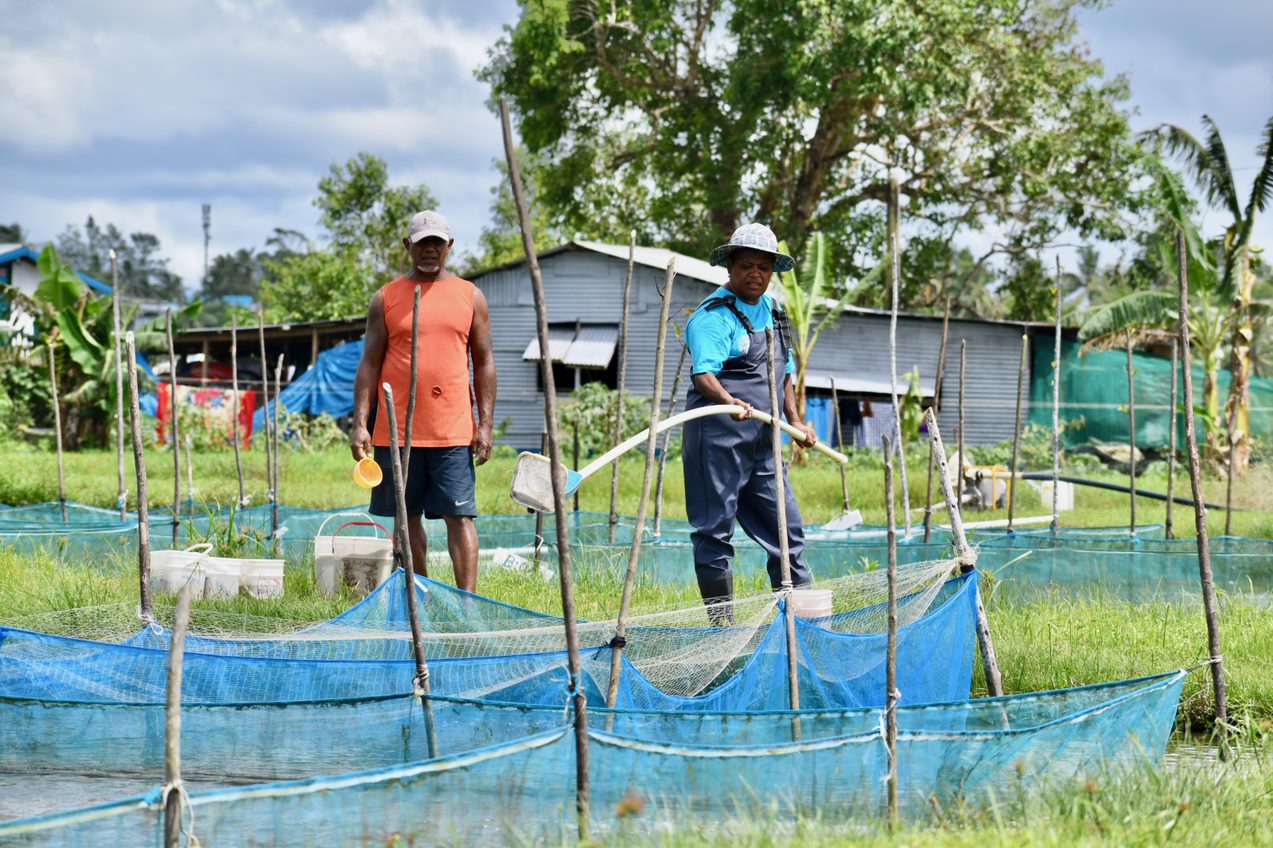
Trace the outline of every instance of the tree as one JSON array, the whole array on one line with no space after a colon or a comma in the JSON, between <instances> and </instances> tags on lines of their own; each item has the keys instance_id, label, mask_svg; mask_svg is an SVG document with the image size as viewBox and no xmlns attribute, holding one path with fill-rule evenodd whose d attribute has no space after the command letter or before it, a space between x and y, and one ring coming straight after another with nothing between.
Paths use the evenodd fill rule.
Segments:
<instances>
[{"instance_id":1,"label":"tree","mask_svg":"<svg viewBox=\"0 0 1273 848\"><path fill-rule=\"evenodd\" d=\"M233 253L220 254L211 261L208 275L201 288L200 295L204 300L217 300L229 295L244 295L255 298L258 294L261 280L264 272L262 256L250 248L241 248Z\"/></svg>"},{"instance_id":2,"label":"tree","mask_svg":"<svg viewBox=\"0 0 1273 848\"><path fill-rule=\"evenodd\" d=\"M1103 80L1099 64L1074 45L1075 12L1086 0L941 0L905 4L876 0L802 0L777 6L767 0L736 0L732 3L646 0L602 4L588 0L523 0L521 19L495 47L480 75L511 102L527 149L547 163L540 174L540 197L565 228L603 238L621 238L635 225L647 237L693 255L703 255L745 219L766 221L800 252L815 229L840 246L832 279L856 278L879 256L889 172L899 172L909 223L947 245L966 230L995 226L1004 235L976 264L1001 254L1033 251L1066 229L1106 239L1123 235L1122 208L1134 203L1135 155L1124 116L1113 105L1127 96L1123 79Z\"/></svg>"},{"instance_id":3,"label":"tree","mask_svg":"<svg viewBox=\"0 0 1273 848\"><path fill-rule=\"evenodd\" d=\"M318 184L319 194L313 203L323 212L320 221L326 230L333 252L343 256L354 255L359 264L370 268L381 278L409 270L409 260L401 244L409 220L416 212L437 207L438 203L426 186L390 186L387 165L381 158L362 151L343 165L333 164L325 177Z\"/></svg>"},{"instance_id":4,"label":"tree","mask_svg":"<svg viewBox=\"0 0 1273 848\"><path fill-rule=\"evenodd\" d=\"M463 258L463 264L467 273L525 259L518 214L511 188L506 160L500 158L492 161L502 178L489 190L492 196L490 208L491 224L483 228L478 238L476 252ZM569 239L550 217L546 206L538 201L537 173L543 164L527 153L524 147L519 146L516 151L528 210L531 217L537 250L544 250L563 243Z\"/></svg>"},{"instance_id":5,"label":"tree","mask_svg":"<svg viewBox=\"0 0 1273 848\"><path fill-rule=\"evenodd\" d=\"M344 318L366 314L372 294L385 282L383 276L361 263L354 251L317 250L308 253L289 256L280 261L267 263L265 278L261 288L261 297L267 319L274 322Z\"/></svg>"},{"instance_id":6,"label":"tree","mask_svg":"<svg viewBox=\"0 0 1273 848\"><path fill-rule=\"evenodd\" d=\"M186 298L180 277L168 269L168 259L162 256L159 237L145 232L134 232L126 237L114 224L99 226L93 217L89 216L82 231L69 225L57 239L57 251L63 262L79 271L109 283L111 279L110 250L116 251L121 295L129 298L184 303Z\"/></svg>"},{"instance_id":7,"label":"tree","mask_svg":"<svg viewBox=\"0 0 1273 848\"><path fill-rule=\"evenodd\" d=\"M21 225L17 223L0 225L0 244L20 244L25 242L26 237Z\"/></svg>"},{"instance_id":8,"label":"tree","mask_svg":"<svg viewBox=\"0 0 1273 848\"><path fill-rule=\"evenodd\" d=\"M1201 142L1182 127L1168 124L1161 127L1151 135L1164 149L1182 160L1188 174L1200 187L1208 205L1224 209L1232 217L1223 241L1223 268L1219 279L1220 295L1228 297L1232 304L1231 341L1232 379L1225 417L1232 422L1231 460L1240 474L1247 467L1251 450L1249 433L1250 379L1252 368L1251 348L1255 333L1252 311L1254 276L1251 269L1251 239L1256 213L1263 211L1273 196L1273 118L1267 120L1257 152L1261 162L1245 205L1240 202L1234 176L1218 126L1207 114L1201 118L1207 135Z\"/></svg>"}]
</instances>

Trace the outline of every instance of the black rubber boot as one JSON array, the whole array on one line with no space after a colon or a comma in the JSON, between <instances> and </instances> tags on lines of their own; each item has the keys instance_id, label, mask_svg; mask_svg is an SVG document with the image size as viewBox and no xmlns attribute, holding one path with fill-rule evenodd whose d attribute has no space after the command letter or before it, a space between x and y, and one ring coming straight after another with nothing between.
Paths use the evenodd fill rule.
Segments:
<instances>
[{"instance_id":1,"label":"black rubber boot","mask_svg":"<svg viewBox=\"0 0 1273 848\"><path fill-rule=\"evenodd\" d=\"M731 571L714 568L698 568L696 572L699 588L707 609L710 625L717 627L734 625L733 604L733 576Z\"/></svg>"}]
</instances>

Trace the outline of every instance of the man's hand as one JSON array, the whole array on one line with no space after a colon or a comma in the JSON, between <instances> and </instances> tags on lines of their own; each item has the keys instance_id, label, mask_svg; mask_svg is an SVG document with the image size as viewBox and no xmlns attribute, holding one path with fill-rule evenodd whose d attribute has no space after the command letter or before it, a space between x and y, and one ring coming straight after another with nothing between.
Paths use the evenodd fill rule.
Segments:
<instances>
[{"instance_id":1,"label":"man's hand","mask_svg":"<svg viewBox=\"0 0 1273 848\"><path fill-rule=\"evenodd\" d=\"M728 403L743 407L743 412L732 414L731 417L735 420L741 421L752 418L753 407L749 404L733 396Z\"/></svg>"},{"instance_id":2,"label":"man's hand","mask_svg":"<svg viewBox=\"0 0 1273 848\"><path fill-rule=\"evenodd\" d=\"M355 461L359 461L364 458L372 454L371 438L370 434L365 426L355 426L351 432L350 441L351 452Z\"/></svg>"},{"instance_id":3,"label":"man's hand","mask_svg":"<svg viewBox=\"0 0 1273 848\"><path fill-rule=\"evenodd\" d=\"M800 422L793 424L795 428L805 434L805 439L797 441L801 447L807 449L812 449L817 442L816 430L806 423Z\"/></svg>"},{"instance_id":4,"label":"man's hand","mask_svg":"<svg viewBox=\"0 0 1273 848\"><path fill-rule=\"evenodd\" d=\"M492 445L492 437L491 426L488 424L480 424L471 445L472 450L476 460L476 464L481 465L487 462L490 456Z\"/></svg>"}]
</instances>

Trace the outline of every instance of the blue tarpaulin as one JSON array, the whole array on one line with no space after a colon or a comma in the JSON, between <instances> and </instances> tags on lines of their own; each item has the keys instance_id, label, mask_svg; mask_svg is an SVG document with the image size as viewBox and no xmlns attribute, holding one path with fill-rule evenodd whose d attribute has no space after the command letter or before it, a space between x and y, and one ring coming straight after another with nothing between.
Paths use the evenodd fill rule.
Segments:
<instances>
[{"instance_id":1,"label":"blue tarpaulin","mask_svg":"<svg viewBox=\"0 0 1273 848\"><path fill-rule=\"evenodd\" d=\"M356 372L363 353L364 341L360 339L336 346L319 354L317 361L302 375L280 393L279 398L286 412L302 412L314 415L325 414L337 417L349 414L353 407L353 385ZM253 419L253 433L264 428L264 415L272 412L273 402L265 407L257 409Z\"/></svg>"}]
</instances>

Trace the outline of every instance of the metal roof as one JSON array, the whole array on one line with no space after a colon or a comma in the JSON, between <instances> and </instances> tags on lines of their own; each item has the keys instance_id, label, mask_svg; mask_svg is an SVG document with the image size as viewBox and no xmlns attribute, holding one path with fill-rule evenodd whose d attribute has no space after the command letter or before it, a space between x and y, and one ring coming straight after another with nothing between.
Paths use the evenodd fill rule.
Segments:
<instances>
[{"instance_id":1,"label":"metal roof","mask_svg":"<svg viewBox=\"0 0 1273 848\"><path fill-rule=\"evenodd\" d=\"M891 383L887 376L818 372L809 371L806 376L805 387L826 390L830 390L834 378L836 391L851 395L861 394L882 395L891 395L892 390ZM920 376L920 393L925 397L935 396L935 378ZM907 390L909 383L905 375L898 374L898 395L904 394Z\"/></svg>"},{"instance_id":2,"label":"metal roof","mask_svg":"<svg viewBox=\"0 0 1273 848\"><path fill-rule=\"evenodd\" d=\"M25 244L16 245L0 245L0 264L7 264L19 260L27 260L35 263L39 257L38 253ZM78 277L90 288L100 293L108 294L112 292L112 287L82 272L74 270Z\"/></svg>"},{"instance_id":3,"label":"metal roof","mask_svg":"<svg viewBox=\"0 0 1273 848\"><path fill-rule=\"evenodd\" d=\"M576 331L574 327L565 328L561 327L549 327L549 348L551 362L562 362L575 337ZM536 333L531 339L523 353L522 359L538 361L541 357L540 352L539 340Z\"/></svg>"},{"instance_id":4,"label":"metal roof","mask_svg":"<svg viewBox=\"0 0 1273 848\"><path fill-rule=\"evenodd\" d=\"M564 357L563 364L567 366L588 369L607 369L613 359L618 339L618 325L586 326L580 328Z\"/></svg>"}]
</instances>

